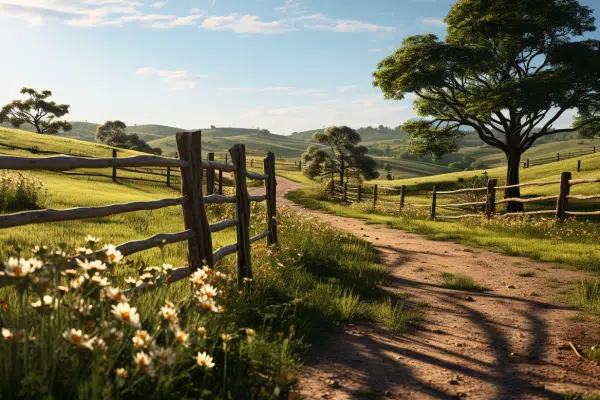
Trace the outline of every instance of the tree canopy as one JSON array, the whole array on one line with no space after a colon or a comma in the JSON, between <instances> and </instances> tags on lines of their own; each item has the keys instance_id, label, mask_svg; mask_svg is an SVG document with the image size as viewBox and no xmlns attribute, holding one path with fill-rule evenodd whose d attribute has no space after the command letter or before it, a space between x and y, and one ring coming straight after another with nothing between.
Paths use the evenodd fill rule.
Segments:
<instances>
[{"instance_id":1,"label":"tree canopy","mask_svg":"<svg viewBox=\"0 0 600 400\"><path fill-rule=\"evenodd\" d=\"M305 166L304 171L306 175L312 178L329 174L339 174L339 180L343 183L345 177L353 176L359 178L363 177L368 180L377 178L379 174L376 168L376 163L374 159L367 155L368 148L359 144L362 140L360 135L353 129L346 126L333 126L328 128L323 132L317 132L313 134L313 140L322 146L312 145L308 147L307 152L302 155L302 159Z\"/></svg>"},{"instance_id":2,"label":"tree canopy","mask_svg":"<svg viewBox=\"0 0 600 400\"><path fill-rule=\"evenodd\" d=\"M520 156L543 136L578 130L585 137L600 133L600 41L591 39L573 40L596 29L591 9L575 0L461 0L454 4L445 19L448 26L445 41L432 34L409 36L394 54L382 60L374 74L374 86L380 87L387 99L402 100L409 92L417 95L414 106L421 119L408 121L400 127L411 135L410 147L417 155L430 154L436 157L458 150L460 138L466 129L474 130L482 141L501 150L506 154L508 164L507 181L510 186L519 183ZM555 127L555 122L569 110L577 110L577 118L571 127ZM507 190L506 195L512 197L521 194L517 188ZM518 205L513 202L509 208L518 209Z\"/></svg>"},{"instance_id":3,"label":"tree canopy","mask_svg":"<svg viewBox=\"0 0 600 400\"><path fill-rule=\"evenodd\" d=\"M152 148L148 143L143 140L135 133L128 134L124 131L127 127L125 123L116 119L115 121L107 121L103 124L97 127L96 132L96 139L100 142L111 146L160 155L163 151L159 148Z\"/></svg>"},{"instance_id":4,"label":"tree canopy","mask_svg":"<svg viewBox=\"0 0 600 400\"><path fill-rule=\"evenodd\" d=\"M49 134L56 134L61 131L69 131L73 128L69 122L58 120L69 112L69 105L65 104L57 104L56 102L47 100L53 93L47 89L40 92L30 88L22 87L20 93L29 97L25 100L14 100L10 103L4 106L0 111L0 122L7 122L16 128L20 128L24 124L28 124L35 128L38 133Z\"/></svg>"}]
</instances>

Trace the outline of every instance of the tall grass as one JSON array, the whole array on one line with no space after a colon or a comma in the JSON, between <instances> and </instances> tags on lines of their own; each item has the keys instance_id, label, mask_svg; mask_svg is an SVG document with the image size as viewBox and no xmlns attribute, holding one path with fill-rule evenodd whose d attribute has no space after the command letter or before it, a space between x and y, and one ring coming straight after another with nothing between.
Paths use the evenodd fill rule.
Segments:
<instances>
[{"instance_id":1,"label":"tall grass","mask_svg":"<svg viewBox=\"0 0 600 400\"><path fill-rule=\"evenodd\" d=\"M569 297L570 304L583 310L586 311L600 314L600 281L596 280L586 280L577 285Z\"/></svg>"},{"instance_id":2,"label":"tall grass","mask_svg":"<svg viewBox=\"0 0 600 400\"><path fill-rule=\"evenodd\" d=\"M0 213L6 213L33 209L41 207L44 198L46 193L46 190L41 179L31 175L18 172L0 171Z\"/></svg>"},{"instance_id":3,"label":"tall grass","mask_svg":"<svg viewBox=\"0 0 600 400\"><path fill-rule=\"evenodd\" d=\"M478 284L470 277L463 274L459 274L443 273L442 276L443 282L442 284L445 288L457 290L476 291L484 291L485 288Z\"/></svg>"},{"instance_id":4,"label":"tall grass","mask_svg":"<svg viewBox=\"0 0 600 400\"><path fill-rule=\"evenodd\" d=\"M570 218L562 223L552 218L541 218L521 217L488 219L484 217L455 222L435 221L428 220L429 208L421 208L407 207L400 212L396 206L378 205L375 209L371 203L363 203L350 206L344 205L328 200L322 188L316 185L311 187L296 190L285 195L288 199L312 209L317 209L343 216L364 219L374 223L386 224L390 228L402 229L426 235L437 240L455 241L504 252L510 255L526 256L538 260L560 263L583 270L600 271L600 244L597 239L600 235L600 223Z\"/></svg>"},{"instance_id":5,"label":"tall grass","mask_svg":"<svg viewBox=\"0 0 600 400\"><path fill-rule=\"evenodd\" d=\"M10 339L0 339L1 396L7 398L47 397L166 398L286 398L294 389L294 375L309 344L326 338L342 322L359 318L378 321L391 330L405 329L417 316L399 305L387 306L387 294L378 287L386 282L388 272L379 265L371 245L350 235L284 210L279 217L280 246L270 248L261 243L252 249L254 278L238 291L231 279L237 271L234 258L230 257L196 287L188 281L162 286L156 276L170 257L166 247L145 257L133 257L130 263L120 263L100 272L115 288L125 289L131 284L156 284L155 289L129 298L129 302L140 314L140 327L133 327L119 320L112 312L114 292L94 286L91 271L83 278L85 271L80 267L73 277L60 275L55 267L64 264L63 256L52 252L59 244L58 236L48 243L46 256L34 255L24 243L5 244L2 252L6 267L9 256L27 259L33 256L44 260L43 272L52 278L45 281L41 275L16 288L0 288L0 327L6 329ZM208 284L219 290L213 311L205 311L204 304L212 305L202 294ZM212 219L222 219L233 212L231 207L211 207ZM179 314L175 325L159 314L163 307L172 307ZM265 222L264 210L256 207L251 223L258 229ZM198 354L213 357L209 364L199 365ZM83 279L80 292L69 285L76 279ZM103 223L96 223L94 235L102 236ZM178 340L180 331L188 335L186 346ZM81 306L80 299L95 310L88 313ZM73 247L63 244L61 252L71 253ZM142 343L140 337L144 335L145 330L152 339ZM58 285L70 288L64 295ZM53 301L44 302L44 296L51 296ZM139 225L145 220L140 216L136 220ZM37 285L43 280L48 286Z\"/></svg>"}]
</instances>

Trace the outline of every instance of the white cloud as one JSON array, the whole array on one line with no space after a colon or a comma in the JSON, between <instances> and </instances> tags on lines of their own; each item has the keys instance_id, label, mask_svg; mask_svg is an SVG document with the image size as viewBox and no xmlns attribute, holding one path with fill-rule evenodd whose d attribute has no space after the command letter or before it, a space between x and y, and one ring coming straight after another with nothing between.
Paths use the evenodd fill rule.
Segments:
<instances>
[{"instance_id":1,"label":"white cloud","mask_svg":"<svg viewBox=\"0 0 600 400\"><path fill-rule=\"evenodd\" d=\"M447 24L440 18L422 18L421 21L423 24L446 28L447 26Z\"/></svg>"},{"instance_id":2,"label":"white cloud","mask_svg":"<svg viewBox=\"0 0 600 400\"><path fill-rule=\"evenodd\" d=\"M256 88L240 87L221 88L218 89L224 92L247 93L270 92L288 92L292 91L296 89L295 87L281 86L275 86L273 87Z\"/></svg>"},{"instance_id":3,"label":"white cloud","mask_svg":"<svg viewBox=\"0 0 600 400\"><path fill-rule=\"evenodd\" d=\"M376 53L385 52L392 52L398 48L391 46L388 47L382 48L374 48L368 49L368 53L372 53L372 54Z\"/></svg>"},{"instance_id":4,"label":"white cloud","mask_svg":"<svg viewBox=\"0 0 600 400\"><path fill-rule=\"evenodd\" d=\"M298 89L290 93L292 95L315 95L319 93L320 93L320 91L316 89Z\"/></svg>"},{"instance_id":5,"label":"white cloud","mask_svg":"<svg viewBox=\"0 0 600 400\"><path fill-rule=\"evenodd\" d=\"M308 29L324 30L347 33L370 32L392 32L396 29L392 27L374 24L356 20L340 20L328 17L322 14L315 14L315 15L300 17L295 20L305 21L304 27Z\"/></svg>"},{"instance_id":6,"label":"white cloud","mask_svg":"<svg viewBox=\"0 0 600 400\"><path fill-rule=\"evenodd\" d=\"M160 8L164 7L167 3L164 1L157 1L151 4L152 9L153 8Z\"/></svg>"},{"instance_id":7,"label":"white cloud","mask_svg":"<svg viewBox=\"0 0 600 400\"><path fill-rule=\"evenodd\" d=\"M327 99L329 100L324 100L318 101L311 103L314 105L329 105L333 104L338 103L338 100L334 99Z\"/></svg>"},{"instance_id":8,"label":"white cloud","mask_svg":"<svg viewBox=\"0 0 600 400\"><path fill-rule=\"evenodd\" d=\"M297 0L285 0L285 2L282 6L276 7L273 9L276 11L286 13L298 13L303 11L304 10L299 1Z\"/></svg>"},{"instance_id":9,"label":"white cloud","mask_svg":"<svg viewBox=\"0 0 600 400\"><path fill-rule=\"evenodd\" d=\"M207 78L209 75L201 74L191 74L182 70L174 71L159 69L152 67L141 67L136 70L136 75L141 76L154 76L159 78L166 83L173 89L192 89L196 86L198 79Z\"/></svg>"},{"instance_id":10,"label":"white cloud","mask_svg":"<svg viewBox=\"0 0 600 400\"><path fill-rule=\"evenodd\" d=\"M79 27L118 26L131 23L138 23L148 27L163 28L190 25L195 25L196 21L200 16L195 14L186 16L179 16L174 14L154 13L141 12L142 2L126 0L0 0L0 15L23 19L32 24L41 25L50 22L61 22L68 26ZM157 4L165 2L158 1L151 5L156 8Z\"/></svg>"},{"instance_id":11,"label":"white cloud","mask_svg":"<svg viewBox=\"0 0 600 400\"><path fill-rule=\"evenodd\" d=\"M191 8L189 11L190 14L201 14L204 12L201 9L197 8Z\"/></svg>"},{"instance_id":12,"label":"white cloud","mask_svg":"<svg viewBox=\"0 0 600 400\"><path fill-rule=\"evenodd\" d=\"M283 21L276 21L266 22L260 21L260 17L250 15L238 16L236 13L228 16L215 16L206 18L202 23L202 27L207 30L230 30L237 33L268 34L277 34L290 31L295 29L287 27Z\"/></svg>"},{"instance_id":13,"label":"white cloud","mask_svg":"<svg viewBox=\"0 0 600 400\"><path fill-rule=\"evenodd\" d=\"M359 85L349 85L345 86L339 86L337 87L338 91L343 92L347 92L351 90L355 89L359 87Z\"/></svg>"},{"instance_id":14,"label":"white cloud","mask_svg":"<svg viewBox=\"0 0 600 400\"><path fill-rule=\"evenodd\" d=\"M207 18L203 21L202 28L209 30L230 30L239 33L266 34L277 34L294 31L301 29L320 30L349 33L366 32L390 32L394 31L394 27L373 24L355 20L340 20L328 17L322 14L310 15L271 21L261 21L259 16L249 15L230 14L226 16L212 16Z\"/></svg>"},{"instance_id":15,"label":"white cloud","mask_svg":"<svg viewBox=\"0 0 600 400\"><path fill-rule=\"evenodd\" d=\"M184 26L191 26L196 24L196 21L202 17L202 14L194 14L185 17L181 17L170 20L166 22L156 22L150 25L155 28L170 28Z\"/></svg>"}]
</instances>

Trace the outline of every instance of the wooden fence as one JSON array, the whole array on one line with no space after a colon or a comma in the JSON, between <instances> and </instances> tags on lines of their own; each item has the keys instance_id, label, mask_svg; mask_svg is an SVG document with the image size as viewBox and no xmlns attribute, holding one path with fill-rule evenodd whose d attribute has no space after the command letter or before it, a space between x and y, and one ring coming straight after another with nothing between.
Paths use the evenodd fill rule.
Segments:
<instances>
[{"instance_id":1,"label":"wooden fence","mask_svg":"<svg viewBox=\"0 0 600 400\"><path fill-rule=\"evenodd\" d=\"M570 152L559 152L554 156L549 157L537 158L532 159L528 158L523 162L523 168L529 168L530 166L541 165L559 161L573 158L586 155L595 154L596 152L596 146L593 146L587 149L578 150Z\"/></svg>"},{"instance_id":2,"label":"wooden fence","mask_svg":"<svg viewBox=\"0 0 600 400\"><path fill-rule=\"evenodd\" d=\"M187 241L189 266L172 271L165 281L175 282L188 276L203 265L203 259L210 267L228 255L237 253L238 281L252 277L250 245L264 238L271 244L277 244L275 155L269 152L263 162L263 174L246 170L246 159L245 146L239 143L230 149L231 163L201 160L201 132L183 132L177 134L176 138L180 159L173 159L156 156L138 156L122 158L89 158L69 156L57 156L36 158L5 156L0 157L0 169L66 171L79 168L128 168L165 167L179 170L181 178L181 197L95 207L85 207L60 210L51 209L27 211L10 214L0 215L0 228L4 228L55 221L75 220L107 216L134 211L152 210L181 204L185 231L173 233L160 233L146 239L131 241L116 247L124 256L167 244ZM218 170L221 176L223 171L234 173L235 195L209 194L204 196L203 183L205 170L208 178ZM257 236L249 237L250 215L250 202L266 202L267 229ZM236 218L209 224L205 204L228 203L235 204ZM237 227L237 242L214 251L211 234L233 226ZM247 178L265 182L265 195L249 196L246 182ZM1 276L0 287L6 284L6 278Z\"/></svg>"},{"instance_id":3,"label":"wooden fence","mask_svg":"<svg viewBox=\"0 0 600 400\"><path fill-rule=\"evenodd\" d=\"M511 203L530 203L556 201L556 208L545 210L536 210L520 212L507 212L498 216L504 217L530 215L553 215L559 220L563 220L569 216L600 216L600 211L569 211L569 200L600 200L600 194L588 195L571 194L571 187L583 184L600 183L600 178L576 179L571 179L571 172L562 172L560 179L542 182L533 182L507 186L497 186L497 179L489 179L486 187L466 188L441 192L434 184L431 191L415 190L408 191L405 185L399 188L385 187L374 185L371 193L359 185L355 188L349 187L347 183L342 186L331 180L330 191L331 195L347 203L372 202L373 206L380 204L396 207L400 211L407 206L419 208L428 208L430 212L430 219L459 219L486 216L490 218L496 215L496 205ZM517 197L497 199L497 191L518 187L540 187L548 185L559 185L559 193L555 195L532 197ZM467 194L482 198L469 201L443 203L439 202L440 197ZM407 203L405 197L410 194L421 196L425 193L430 199L430 203ZM457 215L440 215L438 209L451 210L457 212L464 211L465 208L474 209L481 209L481 212L473 212ZM397 201L391 201L387 199L397 195ZM381 200L381 195L386 196L386 200Z\"/></svg>"}]
</instances>

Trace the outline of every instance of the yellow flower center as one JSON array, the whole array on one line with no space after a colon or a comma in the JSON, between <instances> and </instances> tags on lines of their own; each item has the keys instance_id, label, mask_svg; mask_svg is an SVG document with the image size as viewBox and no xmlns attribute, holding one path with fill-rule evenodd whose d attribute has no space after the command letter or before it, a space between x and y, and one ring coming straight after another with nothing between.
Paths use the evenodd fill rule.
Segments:
<instances>
[{"instance_id":1,"label":"yellow flower center","mask_svg":"<svg viewBox=\"0 0 600 400\"><path fill-rule=\"evenodd\" d=\"M121 314L123 320L125 321L129 321L130 319L130 313L127 311L123 311Z\"/></svg>"},{"instance_id":2,"label":"yellow flower center","mask_svg":"<svg viewBox=\"0 0 600 400\"><path fill-rule=\"evenodd\" d=\"M166 362L168 358L168 355L166 353L162 353L160 356L160 359L164 362Z\"/></svg>"},{"instance_id":3,"label":"yellow flower center","mask_svg":"<svg viewBox=\"0 0 600 400\"><path fill-rule=\"evenodd\" d=\"M72 341L78 344L81 342L81 336L80 336L76 334L72 334L71 337Z\"/></svg>"},{"instance_id":4,"label":"yellow flower center","mask_svg":"<svg viewBox=\"0 0 600 400\"><path fill-rule=\"evenodd\" d=\"M23 271L22 269L23 268L19 266L14 269L15 276L16 274L17 276L21 275Z\"/></svg>"}]
</instances>

